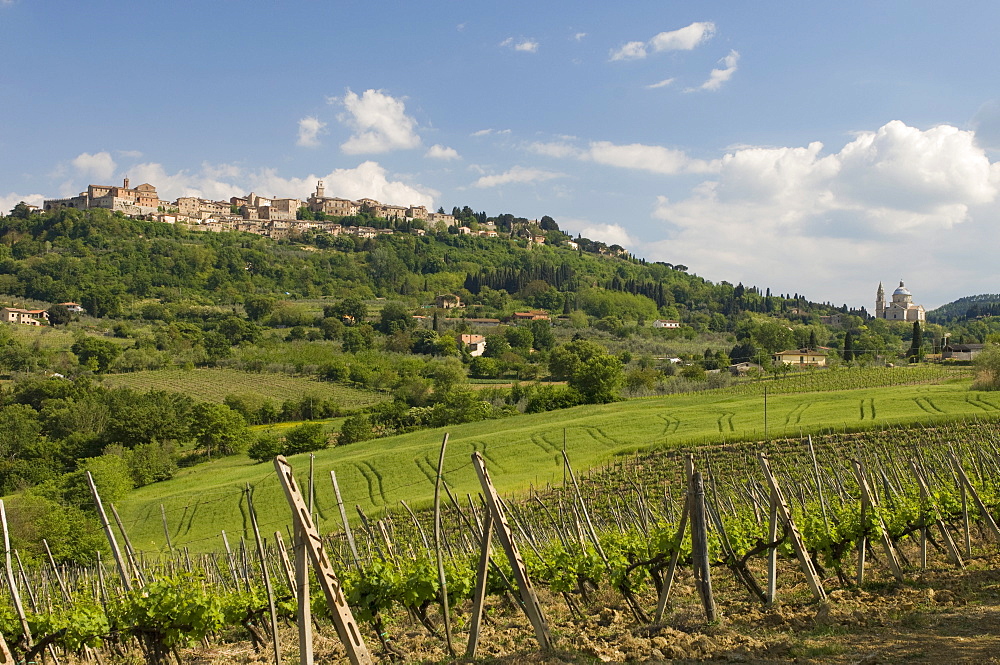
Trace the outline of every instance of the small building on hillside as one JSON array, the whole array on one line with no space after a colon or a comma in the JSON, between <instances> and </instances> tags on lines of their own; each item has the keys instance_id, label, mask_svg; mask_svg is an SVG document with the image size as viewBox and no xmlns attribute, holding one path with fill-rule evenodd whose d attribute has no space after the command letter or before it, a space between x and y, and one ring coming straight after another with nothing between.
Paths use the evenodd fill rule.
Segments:
<instances>
[{"instance_id":1,"label":"small building on hillside","mask_svg":"<svg viewBox=\"0 0 1000 665\"><path fill-rule=\"evenodd\" d=\"M477 357L483 355L485 348L485 336L478 334L461 334L459 338L460 343L467 347L470 356Z\"/></svg>"},{"instance_id":2,"label":"small building on hillside","mask_svg":"<svg viewBox=\"0 0 1000 665\"><path fill-rule=\"evenodd\" d=\"M666 320L658 319L653 321L653 328L676 329L680 327L680 322L672 320Z\"/></svg>"},{"instance_id":3,"label":"small building on hillside","mask_svg":"<svg viewBox=\"0 0 1000 665\"><path fill-rule=\"evenodd\" d=\"M781 362L788 365L823 367L827 365L827 355L824 351L809 349L799 349L779 352L774 354L774 358L775 362Z\"/></svg>"},{"instance_id":4,"label":"small building on hillside","mask_svg":"<svg viewBox=\"0 0 1000 665\"><path fill-rule=\"evenodd\" d=\"M62 303L57 303L64 307L69 311L73 313L84 313L85 309L80 304L73 302L66 302Z\"/></svg>"},{"instance_id":5,"label":"small building on hillside","mask_svg":"<svg viewBox=\"0 0 1000 665\"><path fill-rule=\"evenodd\" d=\"M48 323L48 312L45 310L30 310L18 308L6 307L0 309L0 322L37 326L41 326Z\"/></svg>"},{"instance_id":6,"label":"small building on hillside","mask_svg":"<svg viewBox=\"0 0 1000 665\"><path fill-rule=\"evenodd\" d=\"M550 317L548 313L542 310L532 310L527 312L517 312L512 315L512 320L516 322L526 321L541 320L549 321Z\"/></svg>"},{"instance_id":7,"label":"small building on hillside","mask_svg":"<svg viewBox=\"0 0 1000 665\"><path fill-rule=\"evenodd\" d=\"M985 349L983 344L960 344L952 343L943 347L941 356L943 360L970 361Z\"/></svg>"},{"instance_id":8,"label":"small building on hillside","mask_svg":"<svg viewBox=\"0 0 1000 665\"><path fill-rule=\"evenodd\" d=\"M728 369L733 376L745 376L752 373L763 373L763 367L755 363L746 361L738 363L730 365Z\"/></svg>"},{"instance_id":9,"label":"small building on hillside","mask_svg":"<svg viewBox=\"0 0 1000 665\"><path fill-rule=\"evenodd\" d=\"M435 297L435 304L438 308L447 309L461 308L462 304L460 298L454 294L442 294Z\"/></svg>"}]
</instances>

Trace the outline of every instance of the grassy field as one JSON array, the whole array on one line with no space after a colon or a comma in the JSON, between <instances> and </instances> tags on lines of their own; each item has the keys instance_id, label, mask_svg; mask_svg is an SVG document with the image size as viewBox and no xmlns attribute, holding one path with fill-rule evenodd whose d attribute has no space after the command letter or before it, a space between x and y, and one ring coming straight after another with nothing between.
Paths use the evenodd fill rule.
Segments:
<instances>
[{"instance_id":1,"label":"grassy field","mask_svg":"<svg viewBox=\"0 0 1000 665\"><path fill-rule=\"evenodd\" d=\"M162 390L184 393L197 400L221 403L229 394L252 395L269 399L278 404L288 399L300 399L304 396L311 395L324 399L331 399L348 408L368 406L384 399L381 395L314 379L270 373L254 373L223 369L195 369L189 370L167 369L104 376L105 384L116 387L121 386L143 391L150 390Z\"/></svg>"},{"instance_id":2,"label":"grassy field","mask_svg":"<svg viewBox=\"0 0 1000 665\"><path fill-rule=\"evenodd\" d=\"M469 456L473 450L481 451L500 490L508 492L562 480L560 452L564 435L569 454L578 472L597 466L617 455L641 449L672 448L707 443L764 438L764 404L761 396L722 394L678 395L591 406L450 427L450 439L445 460L446 480L460 498L480 490ZM242 534L248 525L241 491L247 482L253 485L262 528L272 531L288 523L288 509L270 464L256 464L238 456L182 471L174 480L138 489L120 507L135 543L144 549L160 549L164 544L159 505L165 505L174 545L187 544L196 551L218 547L219 530ZM970 391L968 379L925 385L774 395L767 397L767 434L773 438L833 430L978 417L1000 417L1000 395ZM357 517L353 507L358 504L369 514L399 507L400 498L415 507L429 504L443 430L428 430L320 452L316 455L318 524L322 530L337 530L339 521L328 472L336 471L352 520ZM290 459L302 481L308 470L308 455Z\"/></svg>"}]
</instances>

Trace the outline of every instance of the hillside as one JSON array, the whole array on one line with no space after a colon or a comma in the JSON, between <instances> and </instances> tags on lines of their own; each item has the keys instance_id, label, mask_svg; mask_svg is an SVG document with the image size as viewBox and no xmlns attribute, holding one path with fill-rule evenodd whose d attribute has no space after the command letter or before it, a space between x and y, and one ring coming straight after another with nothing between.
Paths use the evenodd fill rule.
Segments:
<instances>
[{"instance_id":1,"label":"hillside","mask_svg":"<svg viewBox=\"0 0 1000 665\"><path fill-rule=\"evenodd\" d=\"M950 322L976 318L978 316L1000 316L1000 294L982 294L963 297L927 312L927 320L932 323L945 324Z\"/></svg>"}]
</instances>

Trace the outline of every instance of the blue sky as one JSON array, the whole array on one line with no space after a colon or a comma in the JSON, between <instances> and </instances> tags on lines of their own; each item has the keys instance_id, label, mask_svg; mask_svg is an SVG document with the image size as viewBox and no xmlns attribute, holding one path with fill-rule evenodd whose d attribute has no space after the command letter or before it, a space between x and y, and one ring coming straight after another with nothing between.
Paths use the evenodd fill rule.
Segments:
<instances>
[{"instance_id":1,"label":"blue sky","mask_svg":"<svg viewBox=\"0 0 1000 665\"><path fill-rule=\"evenodd\" d=\"M196 194L215 199L246 193L306 197L320 177L331 194L403 204L459 206L532 218L551 215L565 230L625 246L641 257L684 264L707 279L753 284L822 301L872 307L876 285L904 278L918 301L931 307L971 293L1000 292L996 252L1000 214L1000 95L995 43L1000 7L996 2L631 2L467 2L176 1L161 3L0 0L0 207L78 192L91 183L149 181L167 198Z\"/></svg>"}]
</instances>

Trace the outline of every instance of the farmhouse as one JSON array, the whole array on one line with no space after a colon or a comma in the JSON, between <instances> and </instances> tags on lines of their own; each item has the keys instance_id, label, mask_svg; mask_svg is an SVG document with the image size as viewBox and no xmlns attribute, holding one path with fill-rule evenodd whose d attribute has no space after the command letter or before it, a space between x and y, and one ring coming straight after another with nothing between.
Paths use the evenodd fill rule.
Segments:
<instances>
[{"instance_id":1,"label":"farmhouse","mask_svg":"<svg viewBox=\"0 0 1000 665\"><path fill-rule=\"evenodd\" d=\"M653 328L675 329L680 327L679 321L658 319L653 322Z\"/></svg>"},{"instance_id":2,"label":"farmhouse","mask_svg":"<svg viewBox=\"0 0 1000 665\"><path fill-rule=\"evenodd\" d=\"M444 294L436 296L435 301L436 307L446 309L461 308L462 304L460 299L457 295L451 294Z\"/></svg>"},{"instance_id":3,"label":"farmhouse","mask_svg":"<svg viewBox=\"0 0 1000 665\"><path fill-rule=\"evenodd\" d=\"M36 326L40 326L45 325L48 321L48 314L46 310L31 310L16 308L5 307L0 310L0 321L11 323Z\"/></svg>"},{"instance_id":4,"label":"farmhouse","mask_svg":"<svg viewBox=\"0 0 1000 665\"><path fill-rule=\"evenodd\" d=\"M774 361L790 365L821 367L826 366L827 362L827 356L825 352L811 349L800 349L779 352L774 354Z\"/></svg>"},{"instance_id":5,"label":"farmhouse","mask_svg":"<svg viewBox=\"0 0 1000 665\"><path fill-rule=\"evenodd\" d=\"M478 334L461 334L459 340L464 345L468 348L470 356L477 357L483 355L485 348L485 336Z\"/></svg>"}]
</instances>

